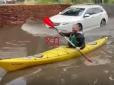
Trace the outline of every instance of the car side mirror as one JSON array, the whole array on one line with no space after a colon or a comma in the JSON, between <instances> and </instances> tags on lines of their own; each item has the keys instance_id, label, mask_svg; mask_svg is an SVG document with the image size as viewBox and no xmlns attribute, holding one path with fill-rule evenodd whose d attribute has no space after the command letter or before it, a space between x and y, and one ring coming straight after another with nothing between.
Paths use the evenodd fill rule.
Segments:
<instances>
[{"instance_id":1,"label":"car side mirror","mask_svg":"<svg viewBox=\"0 0 114 85\"><path fill-rule=\"evenodd\" d=\"M85 13L84 18L86 17L90 17L90 14L86 14Z\"/></svg>"}]
</instances>

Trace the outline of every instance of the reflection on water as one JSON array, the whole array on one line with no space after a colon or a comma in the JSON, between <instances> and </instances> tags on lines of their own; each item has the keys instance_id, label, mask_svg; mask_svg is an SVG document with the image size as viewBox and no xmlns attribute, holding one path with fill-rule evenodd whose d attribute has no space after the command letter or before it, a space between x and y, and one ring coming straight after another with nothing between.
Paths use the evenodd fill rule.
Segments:
<instances>
[{"instance_id":1,"label":"reflection on water","mask_svg":"<svg viewBox=\"0 0 114 85\"><path fill-rule=\"evenodd\" d=\"M114 83L114 69L113 65L114 59L113 57L114 53L113 54L114 48L114 42L113 44L114 38L109 38L109 40L107 44L100 48L95 51L92 52L87 55L91 57L91 59L95 61L94 63L90 63L87 61L82 57L81 57L77 59L71 59L66 61L60 62L55 63L51 64L36 66L31 68L20 70L15 72L7 73L2 79L0 83L0 85L39 85L37 84L44 85L67 85L80 85L78 84L83 85L110 85L108 84L113 85ZM17 32L16 36L15 38L13 34L9 39L2 40L4 41L0 43L0 58L19 57L28 56L45 51L49 49L51 49L44 41L44 37L39 36L35 37L31 35L21 31L18 29L17 28L14 32L14 33ZM95 40L99 38L99 36L90 36L92 37L87 37L87 42ZM2 36L5 37L4 33ZM12 32L11 30L11 32L10 35Z\"/></svg>"},{"instance_id":2,"label":"reflection on water","mask_svg":"<svg viewBox=\"0 0 114 85\"><path fill-rule=\"evenodd\" d=\"M16 57L20 57L34 55L34 54L42 52L47 50L48 49L52 49L46 45L45 40L45 39L41 37L36 37L34 40L34 38L30 40L29 39L29 37L27 37L26 40L22 41L17 40L9 41L5 42L4 45L5 46L1 46L0 51L0 58L5 58ZM28 39L29 41L27 41Z\"/></svg>"},{"instance_id":3,"label":"reflection on water","mask_svg":"<svg viewBox=\"0 0 114 85\"><path fill-rule=\"evenodd\" d=\"M1 48L0 53L0 57L3 58L17 57L27 56L27 51L26 47L12 47L8 46L10 47L5 47Z\"/></svg>"},{"instance_id":4,"label":"reflection on water","mask_svg":"<svg viewBox=\"0 0 114 85\"><path fill-rule=\"evenodd\" d=\"M17 78L5 84L6 85L27 85L26 81L27 80L22 77L18 77L20 78Z\"/></svg>"}]
</instances>

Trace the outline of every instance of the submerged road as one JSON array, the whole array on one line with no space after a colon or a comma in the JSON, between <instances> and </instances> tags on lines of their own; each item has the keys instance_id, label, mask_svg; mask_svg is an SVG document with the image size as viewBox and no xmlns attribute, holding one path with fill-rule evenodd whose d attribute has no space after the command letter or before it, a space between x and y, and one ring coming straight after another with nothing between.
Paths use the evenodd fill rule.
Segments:
<instances>
[{"instance_id":1,"label":"submerged road","mask_svg":"<svg viewBox=\"0 0 114 85\"><path fill-rule=\"evenodd\" d=\"M3 76L1 72L0 73L1 78L0 85L114 85L114 38L114 19L112 18L113 19L109 19L109 22L105 27L101 28L93 29L84 33L86 38L86 42L93 41L103 36L108 36L109 38L109 42L108 40L107 44L93 52L86 55L92 57L90 58L96 61L95 63L90 63L81 57L77 59L73 59L61 62L59 62L51 64L43 65L25 69L14 72L8 73ZM40 24L34 24L26 23L21 27L16 27L13 29L8 27L7 29L5 28L1 29L0 32L0 58L6 58L19 56L18 57L28 56L45 51L54 47L52 47L47 46L47 45L44 38L47 36L58 36L57 33L51 30L46 29ZM61 40L61 44L65 43L65 42L62 38Z\"/></svg>"}]
</instances>

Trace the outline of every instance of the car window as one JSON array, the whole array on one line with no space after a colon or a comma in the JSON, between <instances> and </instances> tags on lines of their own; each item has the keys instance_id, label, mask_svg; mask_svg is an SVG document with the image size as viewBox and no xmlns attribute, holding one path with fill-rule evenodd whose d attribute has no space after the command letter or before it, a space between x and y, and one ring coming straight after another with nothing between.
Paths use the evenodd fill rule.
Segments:
<instances>
[{"instance_id":1,"label":"car window","mask_svg":"<svg viewBox=\"0 0 114 85\"><path fill-rule=\"evenodd\" d=\"M61 15L74 16L78 16L82 15L82 14L85 9L86 8L68 8L67 10L62 12Z\"/></svg>"},{"instance_id":2,"label":"car window","mask_svg":"<svg viewBox=\"0 0 114 85\"><path fill-rule=\"evenodd\" d=\"M99 13L104 11L100 8L94 8L92 9L96 12L94 13Z\"/></svg>"},{"instance_id":3,"label":"car window","mask_svg":"<svg viewBox=\"0 0 114 85\"><path fill-rule=\"evenodd\" d=\"M96 14L104 11L100 8L91 8L87 10L86 13L86 14L90 14L91 15Z\"/></svg>"},{"instance_id":4,"label":"car window","mask_svg":"<svg viewBox=\"0 0 114 85\"><path fill-rule=\"evenodd\" d=\"M85 14L90 14L91 15L95 14L94 8L91 8L87 10Z\"/></svg>"}]
</instances>

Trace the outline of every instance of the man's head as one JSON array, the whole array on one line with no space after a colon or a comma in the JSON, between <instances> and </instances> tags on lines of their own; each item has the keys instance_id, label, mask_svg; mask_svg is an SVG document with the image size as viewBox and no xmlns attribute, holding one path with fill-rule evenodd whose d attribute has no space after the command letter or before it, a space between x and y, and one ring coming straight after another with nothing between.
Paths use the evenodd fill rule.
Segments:
<instances>
[{"instance_id":1,"label":"man's head","mask_svg":"<svg viewBox=\"0 0 114 85\"><path fill-rule=\"evenodd\" d=\"M75 32L79 32L80 30L80 28L78 24L74 24L72 28L72 31Z\"/></svg>"}]
</instances>

